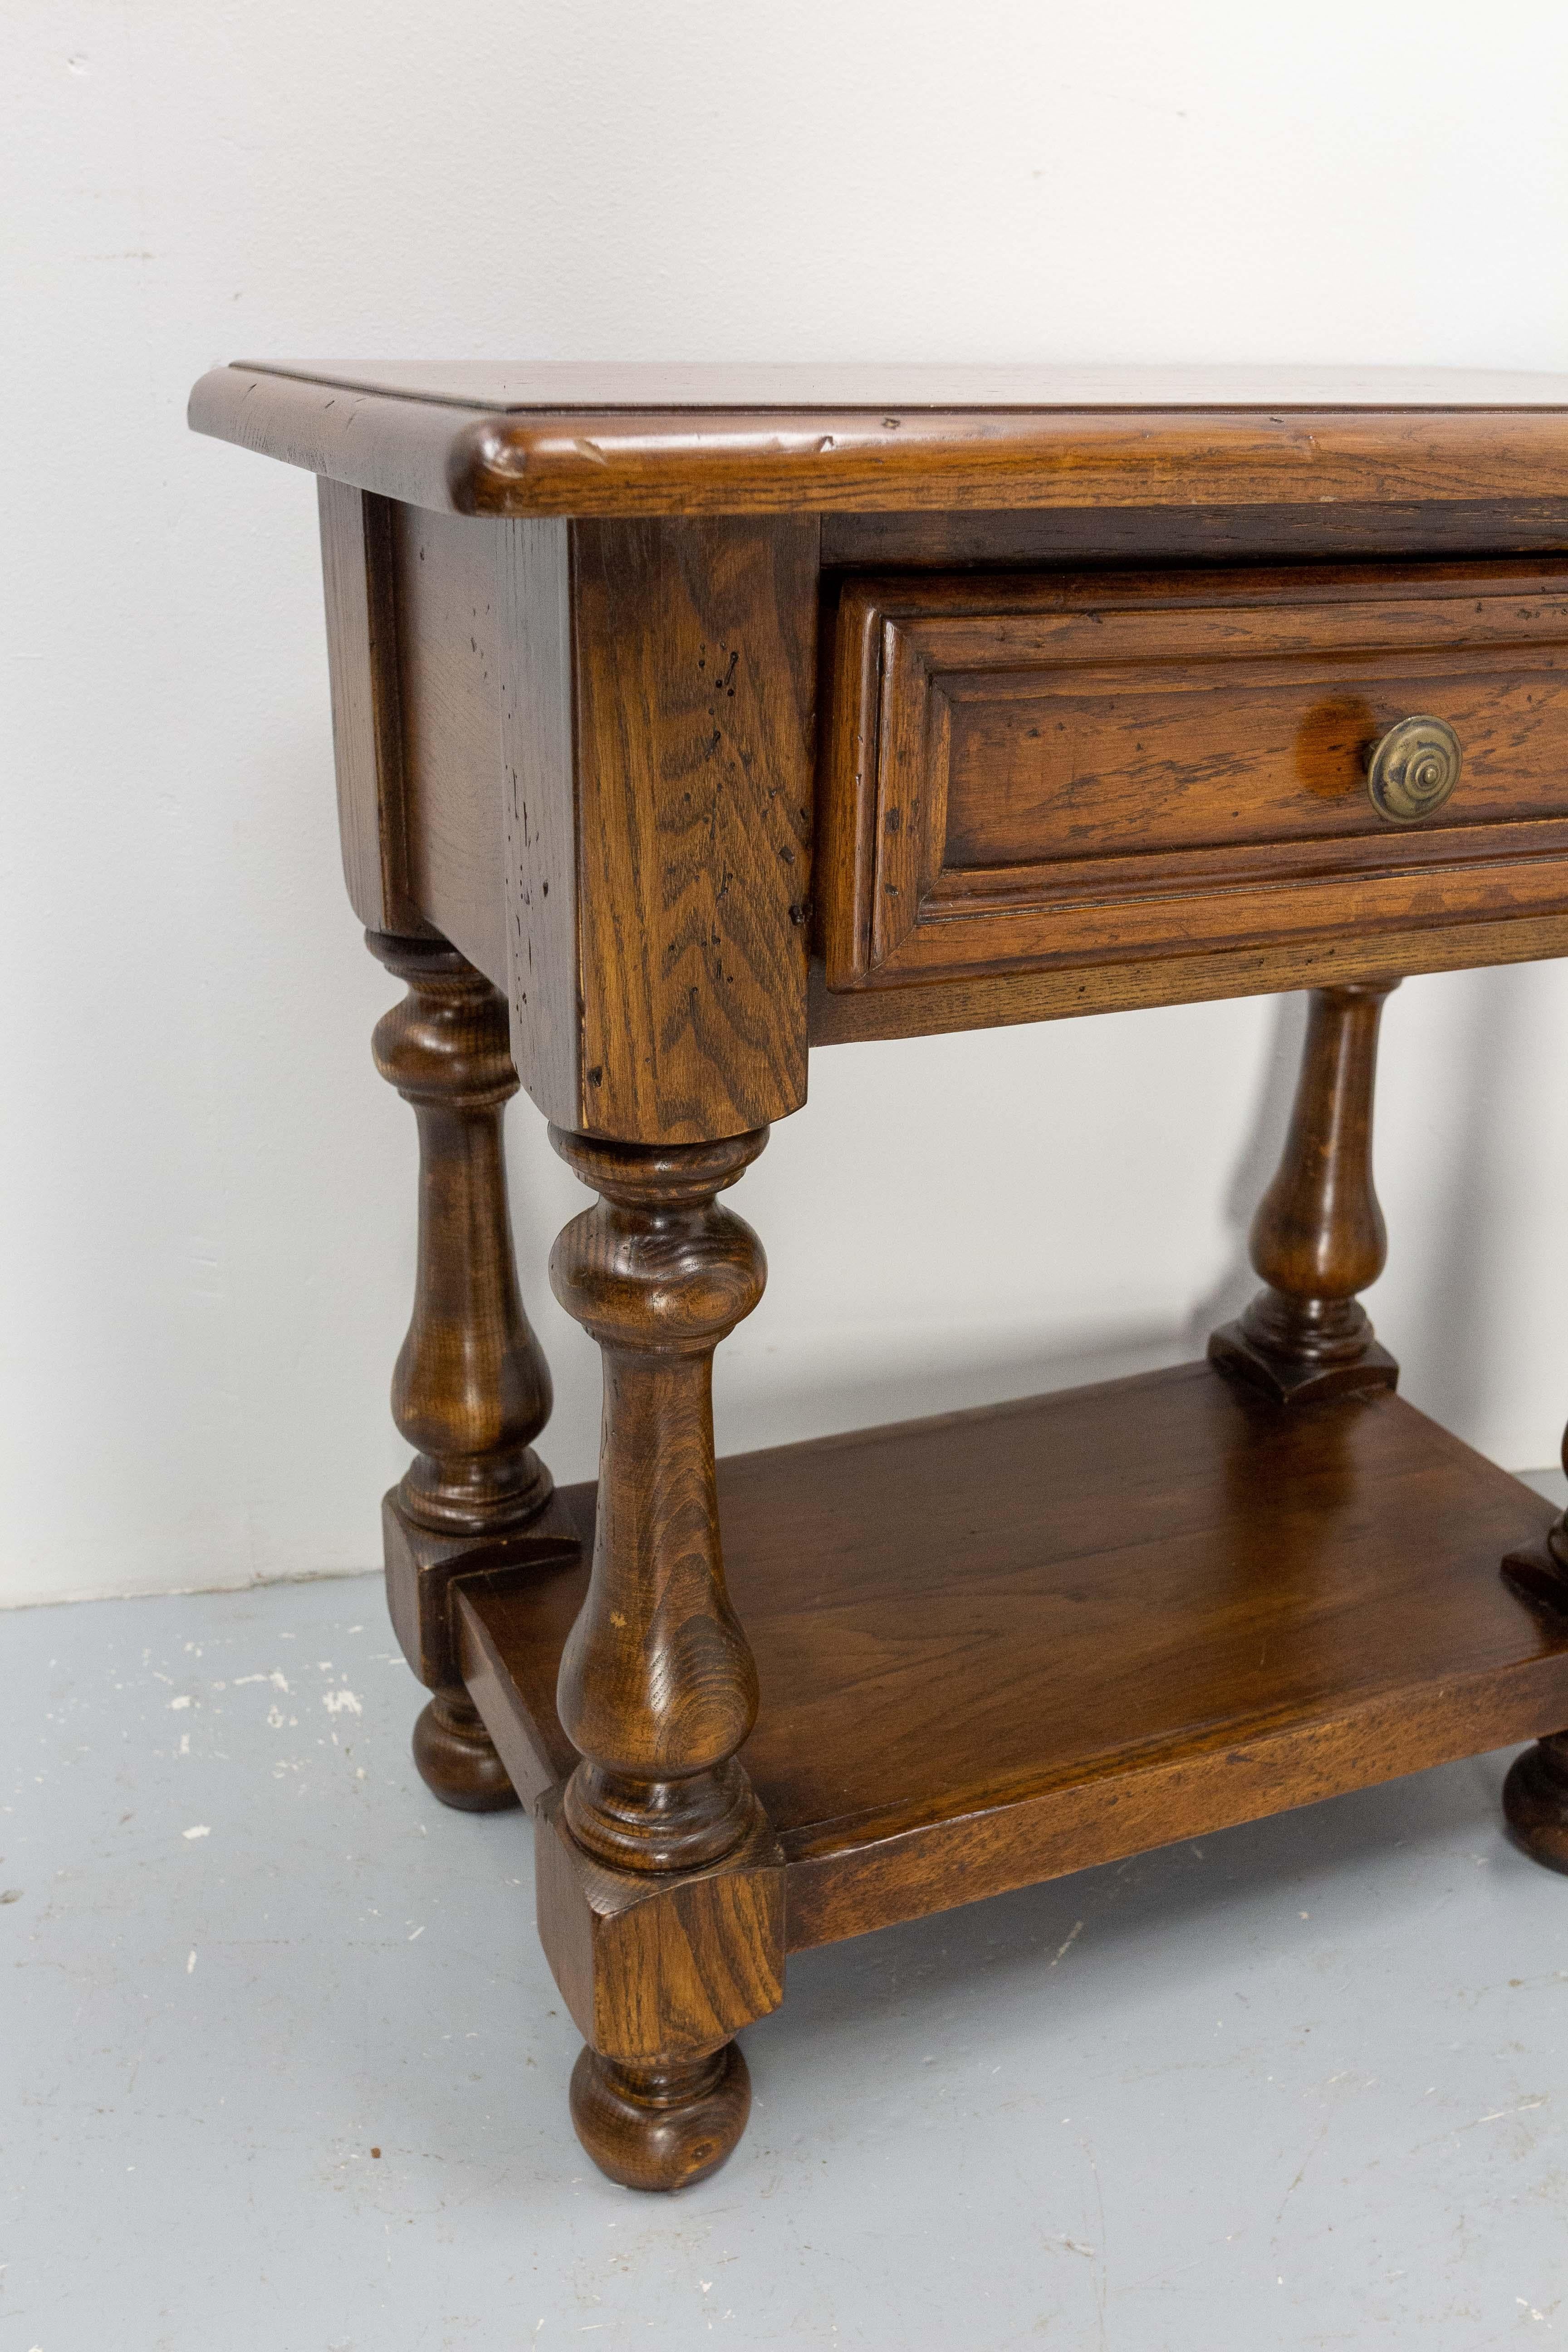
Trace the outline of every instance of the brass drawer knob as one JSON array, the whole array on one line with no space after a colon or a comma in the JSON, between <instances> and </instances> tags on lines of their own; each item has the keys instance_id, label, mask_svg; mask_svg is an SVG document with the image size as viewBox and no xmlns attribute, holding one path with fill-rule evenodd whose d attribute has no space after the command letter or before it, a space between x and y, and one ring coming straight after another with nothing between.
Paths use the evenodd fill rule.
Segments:
<instances>
[{"instance_id":1,"label":"brass drawer knob","mask_svg":"<svg viewBox=\"0 0 1568 2352\"><path fill-rule=\"evenodd\" d=\"M1400 720L1373 746L1368 758L1368 792L1373 806L1384 819L1403 824L1418 823L1446 803L1459 780L1463 749L1454 729L1440 718L1421 714Z\"/></svg>"}]
</instances>

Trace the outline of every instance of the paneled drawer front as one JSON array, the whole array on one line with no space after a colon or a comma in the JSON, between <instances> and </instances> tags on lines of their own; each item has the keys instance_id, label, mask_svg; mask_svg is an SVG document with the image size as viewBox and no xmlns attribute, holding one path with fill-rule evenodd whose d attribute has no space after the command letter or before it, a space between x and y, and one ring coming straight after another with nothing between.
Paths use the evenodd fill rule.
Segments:
<instances>
[{"instance_id":1,"label":"paneled drawer front","mask_svg":"<svg viewBox=\"0 0 1568 2352\"><path fill-rule=\"evenodd\" d=\"M1185 952L1283 939L1500 917L1568 905L1568 564L1535 563L1140 575L894 578L852 582L841 599L817 884L827 984L841 989L963 972ZM1458 784L1440 809L1412 824L1387 821L1367 793L1368 751L1394 724L1417 713L1447 720L1463 746Z\"/></svg>"}]
</instances>

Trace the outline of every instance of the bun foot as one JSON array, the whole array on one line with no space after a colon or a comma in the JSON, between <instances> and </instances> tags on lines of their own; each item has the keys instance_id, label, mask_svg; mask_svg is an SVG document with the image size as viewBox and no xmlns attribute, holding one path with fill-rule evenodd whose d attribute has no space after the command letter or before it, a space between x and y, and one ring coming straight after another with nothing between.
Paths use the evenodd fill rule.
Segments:
<instances>
[{"instance_id":1,"label":"bun foot","mask_svg":"<svg viewBox=\"0 0 1568 2352\"><path fill-rule=\"evenodd\" d=\"M737 2043L732 2041L718 2052L696 2061L659 2067L626 2065L583 2049L573 2073L570 2094L571 2116L581 2143L596 2166L611 2179L628 2188L651 2191L677 2190L706 2177L722 2164L738 2143L747 2121L751 2101L750 2074Z\"/></svg>"},{"instance_id":2,"label":"bun foot","mask_svg":"<svg viewBox=\"0 0 1568 2352\"><path fill-rule=\"evenodd\" d=\"M1542 1740L1517 1758L1505 1780L1502 1806L1513 1842L1534 1861L1568 1874L1568 1734L1557 1734Z\"/></svg>"},{"instance_id":3,"label":"bun foot","mask_svg":"<svg viewBox=\"0 0 1568 2352\"><path fill-rule=\"evenodd\" d=\"M414 1759L426 1785L445 1804L459 1810L487 1812L515 1807L520 1801L499 1754L472 1706L461 1695L437 1693L420 1713L411 1740Z\"/></svg>"}]
</instances>

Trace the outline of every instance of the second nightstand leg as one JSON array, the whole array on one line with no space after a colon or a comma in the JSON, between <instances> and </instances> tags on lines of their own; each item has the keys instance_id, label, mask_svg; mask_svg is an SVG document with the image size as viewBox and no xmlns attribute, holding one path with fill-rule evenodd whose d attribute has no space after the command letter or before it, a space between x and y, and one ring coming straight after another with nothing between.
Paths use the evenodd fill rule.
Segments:
<instances>
[{"instance_id":1,"label":"second nightstand leg","mask_svg":"<svg viewBox=\"0 0 1568 2352\"><path fill-rule=\"evenodd\" d=\"M1504 1784L1503 1809L1513 1842L1535 1861L1568 1874L1568 1729L1544 1738L1516 1758ZM1568 1514L1565 1510L1548 1529L1539 1545L1510 1556L1504 1562L1503 1576L1523 1598L1562 1612L1568 1611ZM1568 1437L1565 1433L1562 1450L1563 1465L1568 1471Z\"/></svg>"},{"instance_id":2,"label":"second nightstand leg","mask_svg":"<svg viewBox=\"0 0 1568 2352\"><path fill-rule=\"evenodd\" d=\"M1504 1783L1503 1809L1512 1839L1531 1859L1568 1874L1568 1731L1545 1738L1516 1758Z\"/></svg>"},{"instance_id":3,"label":"second nightstand leg","mask_svg":"<svg viewBox=\"0 0 1568 2352\"><path fill-rule=\"evenodd\" d=\"M483 1563L498 1542L534 1525L551 1497L552 1478L531 1448L552 1402L548 1368L524 1314L518 1286L506 1193L502 1115L517 1087L505 998L445 940L366 933L372 952L409 986L407 996L378 1023L373 1042L377 1068L416 1109L420 1148L418 1256L413 1318L394 1373L393 1416L416 1455L384 1507L389 1607L405 1655L434 1695L416 1726L413 1754L424 1780L445 1803L486 1811L518 1802L504 1768L462 1685L451 1643L447 1597L453 1575Z\"/></svg>"},{"instance_id":4,"label":"second nightstand leg","mask_svg":"<svg viewBox=\"0 0 1568 2352\"><path fill-rule=\"evenodd\" d=\"M774 1836L736 1756L757 1713L756 1667L726 1592L718 1521L710 1390L713 1349L760 1299L766 1268L754 1234L715 1199L763 1149L764 1129L719 1142L650 1148L552 1132L557 1150L600 1200L560 1235L550 1266L556 1297L601 1345L605 1388L596 1537L589 1591L562 1658L559 1719L582 1758L562 1791L546 1802L536 1847L541 1933L558 1981L588 2043L572 2081L572 2116L584 2147L603 2170L628 2186L669 2190L702 2177L731 2151L746 2122L750 2087L733 2033L783 1998L783 1864Z\"/></svg>"},{"instance_id":5,"label":"second nightstand leg","mask_svg":"<svg viewBox=\"0 0 1568 2352\"><path fill-rule=\"evenodd\" d=\"M1254 1218L1250 1238L1251 1263L1267 1285L1238 1320L1215 1331L1209 1344L1210 1358L1283 1402L1297 1402L1345 1391L1395 1386L1398 1365L1378 1343L1357 1295L1382 1273L1387 1239L1372 1178L1372 1127L1378 1028L1384 1003L1397 981L1330 986L1312 992L1300 1075L1281 1164Z\"/></svg>"}]
</instances>

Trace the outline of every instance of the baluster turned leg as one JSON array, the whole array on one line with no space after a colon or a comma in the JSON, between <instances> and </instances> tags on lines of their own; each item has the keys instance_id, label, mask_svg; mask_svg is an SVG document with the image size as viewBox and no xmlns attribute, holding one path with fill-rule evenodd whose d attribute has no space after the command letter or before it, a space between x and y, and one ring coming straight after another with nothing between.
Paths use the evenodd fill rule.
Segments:
<instances>
[{"instance_id":1,"label":"baluster turned leg","mask_svg":"<svg viewBox=\"0 0 1568 2352\"><path fill-rule=\"evenodd\" d=\"M499 1541L535 1524L552 1495L552 1478L531 1449L552 1402L548 1368L527 1321L519 1292L506 1194L502 1115L516 1087L505 999L445 940L366 933L370 951L407 984L409 993L377 1024L373 1045L377 1069L416 1109L420 1146L418 1252L414 1315L393 1376L393 1416L416 1456L384 1506L389 1601L395 1627L416 1674L436 1693L416 1723L413 1752L423 1779L445 1803L486 1811L518 1802L503 1766L461 1684L447 1619L452 1576L484 1563Z\"/></svg>"},{"instance_id":2,"label":"baluster turned leg","mask_svg":"<svg viewBox=\"0 0 1568 2352\"><path fill-rule=\"evenodd\" d=\"M551 1260L558 1299L601 1345L605 1384L598 1515L590 1590L561 1661L558 1714L581 1759L563 1791L546 1802L538 1847L540 1923L547 1952L587 2042L572 2080L572 2112L582 2142L601 2168L630 2187L674 2189L714 2168L738 2142L750 2105L749 2078L732 2034L782 1998L782 1856L737 1756L757 1712L755 1664L726 1594L717 1515L710 1386L713 1349L761 1297L766 1268L751 1229L715 1201L763 1149L766 1129L722 1141L676 1147L629 1146L552 1131L556 1149L601 1199L563 1232Z\"/></svg>"},{"instance_id":3,"label":"baluster turned leg","mask_svg":"<svg viewBox=\"0 0 1568 2352\"><path fill-rule=\"evenodd\" d=\"M1371 1148L1377 1034L1384 1003L1397 981L1342 984L1313 991L1299 1085L1281 1163L1255 1215L1250 1234L1251 1264L1267 1285L1239 1319L1213 1333L1209 1357L1285 1402L1397 1384L1397 1364L1379 1344L1357 1295L1381 1274L1386 1255L1386 1233L1372 1180Z\"/></svg>"},{"instance_id":4,"label":"baluster turned leg","mask_svg":"<svg viewBox=\"0 0 1568 2352\"><path fill-rule=\"evenodd\" d=\"M1513 1840L1531 1859L1568 1874L1568 1731L1546 1737L1517 1757L1506 1778L1503 1794L1504 1813Z\"/></svg>"}]
</instances>

